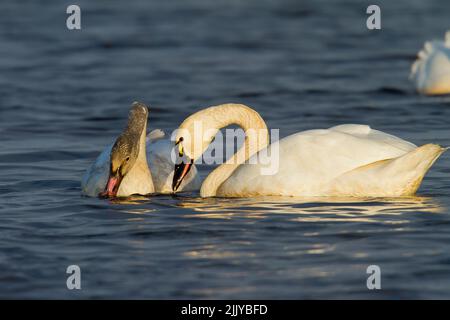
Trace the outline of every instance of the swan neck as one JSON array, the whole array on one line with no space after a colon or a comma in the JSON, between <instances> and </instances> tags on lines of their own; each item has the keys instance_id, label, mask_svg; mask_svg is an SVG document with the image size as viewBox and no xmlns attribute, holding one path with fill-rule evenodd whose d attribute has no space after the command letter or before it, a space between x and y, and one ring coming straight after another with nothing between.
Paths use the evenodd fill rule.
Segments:
<instances>
[{"instance_id":1,"label":"swan neck","mask_svg":"<svg viewBox=\"0 0 450 320\"><path fill-rule=\"evenodd\" d=\"M243 129L245 133L245 138L243 144L236 153L225 162L211 172L204 181L199 194L203 197L209 197L216 196L219 188L232 174L239 166L245 162L254 154L268 145L269 138L267 126L261 116L254 110L244 105L226 104L215 108L224 108L221 110L216 110L223 112L224 119L217 129L219 130L230 125L237 125Z\"/></svg>"},{"instance_id":2,"label":"swan neck","mask_svg":"<svg viewBox=\"0 0 450 320\"><path fill-rule=\"evenodd\" d=\"M123 179L118 191L118 196L128 196L134 194L139 194L143 195L156 192L155 191L152 178L151 173L149 169L147 161L146 148L146 124L145 124L139 139L139 152L135 163Z\"/></svg>"}]
</instances>

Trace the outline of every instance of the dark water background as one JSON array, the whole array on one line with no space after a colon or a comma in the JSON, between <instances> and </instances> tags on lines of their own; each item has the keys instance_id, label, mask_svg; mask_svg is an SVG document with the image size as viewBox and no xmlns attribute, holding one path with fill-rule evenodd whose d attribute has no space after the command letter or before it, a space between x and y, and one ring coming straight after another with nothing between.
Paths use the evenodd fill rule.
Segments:
<instances>
[{"instance_id":1,"label":"dark water background","mask_svg":"<svg viewBox=\"0 0 450 320\"><path fill-rule=\"evenodd\" d=\"M450 298L450 159L447 153L432 167L415 199L201 199L195 194L174 198L167 196L137 199L129 203L115 203L81 196L79 182L85 169L97 155L123 128L130 103L137 99L151 105L149 128L174 129L187 115L203 107L226 102L242 102L258 110L271 128L281 128L281 136L312 128L324 128L343 123L364 123L419 144L433 142L450 146L450 97L418 97L407 79L411 63L426 39L441 38L449 27L450 1L375 1L382 9L382 31L368 31L365 26L368 1L271 1L265 0L77 1L82 10L82 31L68 31L65 26L67 1L1 1L0 7L0 298L397 298ZM382 291L366 290L366 267L372 263L381 266ZM82 269L82 291L69 291L66 287L66 268L73 263Z\"/></svg>"}]
</instances>

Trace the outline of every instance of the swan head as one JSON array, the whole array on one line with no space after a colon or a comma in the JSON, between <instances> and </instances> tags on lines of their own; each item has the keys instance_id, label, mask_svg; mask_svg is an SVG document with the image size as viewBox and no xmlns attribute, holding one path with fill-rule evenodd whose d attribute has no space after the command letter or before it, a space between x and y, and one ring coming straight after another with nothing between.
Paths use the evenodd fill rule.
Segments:
<instances>
[{"instance_id":1,"label":"swan head","mask_svg":"<svg viewBox=\"0 0 450 320\"><path fill-rule=\"evenodd\" d=\"M174 170L174 174L172 184L172 188L173 192L176 192L184 178L189 172L195 160L199 159L206 150L214 138L221 126L221 119L226 119L226 114L222 114L220 106L214 106L199 111L193 114L184 120L177 130L174 139L176 150L177 159Z\"/></svg>"},{"instance_id":2,"label":"swan head","mask_svg":"<svg viewBox=\"0 0 450 320\"><path fill-rule=\"evenodd\" d=\"M134 102L129 113L127 126L114 143L110 155L110 162L109 177L104 192L100 194L100 196L107 197L115 197L117 194L121 183L123 179L135 164L139 154L140 144L140 140L142 133L146 128L146 124L148 115L148 108L143 104L138 102Z\"/></svg>"}]
</instances>

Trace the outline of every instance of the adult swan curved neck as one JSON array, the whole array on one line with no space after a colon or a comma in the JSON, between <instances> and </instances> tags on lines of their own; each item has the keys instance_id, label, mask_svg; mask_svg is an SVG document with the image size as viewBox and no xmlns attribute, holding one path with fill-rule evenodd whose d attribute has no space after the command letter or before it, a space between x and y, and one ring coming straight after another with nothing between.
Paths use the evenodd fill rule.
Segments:
<instances>
[{"instance_id":1,"label":"adult swan curved neck","mask_svg":"<svg viewBox=\"0 0 450 320\"><path fill-rule=\"evenodd\" d=\"M201 187L200 194L203 197L209 197L216 196L218 190L222 183L228 179L236 169L253 155L268 145L269 139L268 130L266 124L260 115L254 110L242 104L234 104L230 103L211 107L202 110L185 119L177 131L176 143L180 145L180 150L191 159L195 160L201 156L207 148L219 130L230 125L237 125L243 129L245 133L245 138L243 143L239 150L224 163L211 172L204 181ZM174 187L181 182L187 172L182 170L180 175L174 175Z\"/></svg>"},{"instance_id":2,"label":"adult swan curved neck","mask_svg":"<svg viewBox=\"0 0 450 320\"><path fill-rule=\"evenodd\" d=\"M177 131L175 140L179 147L179 156L186 156L191 159L190 164L182 163L176 166L173 181L174 190L187 173L193 160L200 158L219 129L231 124L236 124L242 127L246 132L245 142L235 155L212 172L206 179L201 188L201 196L243 197L266 196L343 196L366 197L393 197L414 195L421 183L423 178L436 159L447 149L435 144L427 144L419 147L398 137L373 129L366 125L346 124L326 129L309 130L293 134L271 144L270 151L277 150L277 169L270 174L262 174L262 170L266 165L263 160L269 148L264 149L268 143L267 127L257 112L243 105L227 104L204 109L190 116L181 125ZM262 131L263 135L254 136Z\"/></svg>"}]
</instances>

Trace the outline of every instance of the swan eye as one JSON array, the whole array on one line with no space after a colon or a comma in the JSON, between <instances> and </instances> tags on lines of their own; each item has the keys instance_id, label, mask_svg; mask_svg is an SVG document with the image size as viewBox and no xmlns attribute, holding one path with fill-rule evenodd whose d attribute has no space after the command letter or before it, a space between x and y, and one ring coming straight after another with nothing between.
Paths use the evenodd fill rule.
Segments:
<instances>
[{"instance_id":1,"label":"swan eye","mask_svg":"<svg viewBox=\"0 0 450 320\"><path fill-rule=\"evenodd\" d=\"M130 158L128 155L125 160L125 162L127 162L131 159Z\"/></svg>"}]
</instances>

